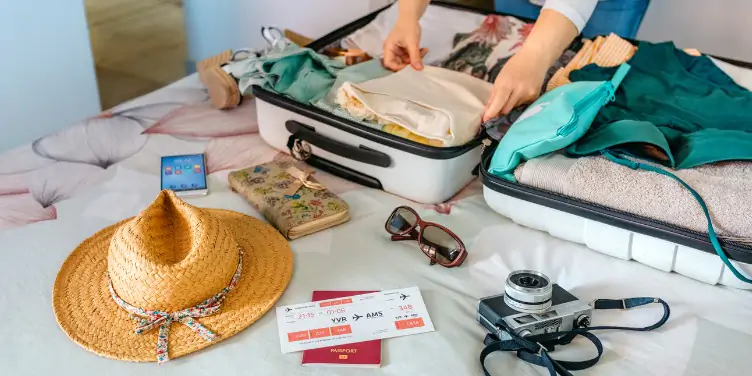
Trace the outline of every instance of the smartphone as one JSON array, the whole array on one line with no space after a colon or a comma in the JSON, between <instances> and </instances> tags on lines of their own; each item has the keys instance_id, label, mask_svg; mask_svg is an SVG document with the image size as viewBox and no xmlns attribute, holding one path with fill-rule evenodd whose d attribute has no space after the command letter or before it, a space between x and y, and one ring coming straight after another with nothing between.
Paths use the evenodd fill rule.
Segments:
<instances>
[{"instance_id":1,"label":"smartphone","mask_svg":"<svg viewBox=\"0 0 752 376\"><path fill-rule=\"evenodd\" d=\"M204 153L191 155L162 156L161 161L161 190L171 190L181 197L196 196L206 196L208 192Z\"/></svg>"}]
</instances>

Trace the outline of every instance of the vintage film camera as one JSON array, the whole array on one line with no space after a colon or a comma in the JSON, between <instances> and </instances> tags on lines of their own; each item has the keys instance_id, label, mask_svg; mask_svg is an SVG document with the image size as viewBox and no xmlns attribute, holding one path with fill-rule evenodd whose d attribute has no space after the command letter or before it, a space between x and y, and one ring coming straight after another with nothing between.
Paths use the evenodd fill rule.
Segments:
<instances>
[{"instance_id":1,"label":"vintage film camera","mask_svg":"<svg viewBox=\"0 0 752 376\"><path fill-rule=\"evenodd\" d=\"M510 273L506 281L504 294L482 298L478 301L477 320L490 332L497 335L500 340L507 340L511 337L495 323L502 319L520 338L542 334L568 331L589 326L592 314L592 307L585 302L581 301L558 285L551 282L547 276L539 272L528 270L521 270Z\"/></svg>"}]
</instances>

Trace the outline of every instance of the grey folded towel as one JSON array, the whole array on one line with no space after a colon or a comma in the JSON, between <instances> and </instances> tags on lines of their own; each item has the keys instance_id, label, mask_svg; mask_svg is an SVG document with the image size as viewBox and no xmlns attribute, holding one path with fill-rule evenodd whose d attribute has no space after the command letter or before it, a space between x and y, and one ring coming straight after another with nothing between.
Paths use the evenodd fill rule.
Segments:
<instances>
[{"instance_id":1,"label":"grey folded towel","mask_svg":"<svg viewBox=\"0 0 752 376\"><path fill-rule=\"evenodd\" d=\"M707 223L701 207L688 190L671 178L652 172L632 169L619 165L599 156L578 158L569 158L561 154L552 154L522 163L515 171L515 176L520 183L629 213L703 233L707 233ZM720 237L745 243L752 243L752 162L724 162L690 169L676 170L668 169L697 191L706 202L716 231Z\"/></svg>"}]
</instances>

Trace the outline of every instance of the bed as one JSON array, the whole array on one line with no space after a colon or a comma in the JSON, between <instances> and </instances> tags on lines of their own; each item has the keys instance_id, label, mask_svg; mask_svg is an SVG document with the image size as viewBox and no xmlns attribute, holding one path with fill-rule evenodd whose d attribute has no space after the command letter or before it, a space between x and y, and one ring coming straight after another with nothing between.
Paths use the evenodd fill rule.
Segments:
<instances>
[{"instance_id":1,"label":"bed","mask_svg":"<svg viewBox=\"0 0 752 376\"><path fill-rule=\"evenodd\" d=\"M501 293L507 273L518 268L542 271L583 300L657 295L672 306L671 320L660 330L646 333L600 332L606 351L598 366L576 374L639 375L731 375L747 373L746 353L752 346L752 292L709 285L633 262L625 262L511 222L486 206L477 179L447 203L425 206L321 173L318 178L350 204L353 218L344 225L290 242L295 256L293 279L277 305L309 301L312 289L355 290L389 289L416 286L420 288L437 331L383 341L383 366L377 370L301 367L301 353L282 354L272 311L239 334L206 349L159 366L106 359L89 352L70 341L56 323L51 304L52 286L63 260L82 241L101 228L140 212L159 192L159 156L173 154L206 152L210 195L187 200L197 206L229 209L261 217L248 203L228 189L227 174L234 169L268 161L281 155L259 139L253 100L246 100L238 110L222 113L211 108L195 75L23 146L0 154L0 334L3 340L0 362L3 375L73 374L144 375L192 374L317 375L481 375L478 358L485 332L475 319L478 298ZM412 205L426 220L440 222L462 237L470 253L464 265L451 269L431 266L414 244L391 242L382 225L396 205ZM596 313L594 324L647 325L660 318L660 308L646 307L627 311ZM486 361L493 374L542 375L544 370L520 361L513 355L496 353ZM559 359L585 358L595 354L588 341L577 341L552 353Z\"/></svg>"}]
</instances>

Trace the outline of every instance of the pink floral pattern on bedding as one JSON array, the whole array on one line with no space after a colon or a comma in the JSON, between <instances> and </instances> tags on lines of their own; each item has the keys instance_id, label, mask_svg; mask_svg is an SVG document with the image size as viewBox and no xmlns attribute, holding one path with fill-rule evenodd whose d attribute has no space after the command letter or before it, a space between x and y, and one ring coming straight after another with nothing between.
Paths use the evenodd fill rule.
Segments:
<instances>
[{"instance_id":1,"label":"pink floral pattern on bedding","mask_svg":"<svg viewBox=\"0 0 752 376\"><path fill-rule=\"evenodd\" d=\"M183 106L167 114L154 125L146 130L145 134L163 134L188 137L222 137L242 135L259 132L256 120L256 111L252 101L246 101L243 105L231 111L219 111L213 108L209 103L205 102ZM207 125L207 119L212 119L212 123Z\"/></svg>"},{"instance_id":2,"label":"pink floral pattern on bedding","mask_svg":"<svg viewBox=\"0 0 752 376\"><path fill-rule=\"evenodd\" d=\"M57 218L59 210L56 206L65 200L87 194L87 190L112 178L110 169L131 159L149 155L149 159L182 152L181 144L170 143L170 147L163 146L165 137L186 143L186 153L205 152L207 159L207 173L212 174L226 174L231 171L275 160L291 158L288 154L274 149L265 143L258 133L255 104L252 99L245 100L239 108L231 111L220 111L211 107L205 90L198 87L166 87L115 107L57 132L40 138L29 144L0 153L0 229L16 227ZM316 176L331 192L338 194L363 187L323 172L318 172ZM449 213L454 202L469 195L477 194L480 190L471 185L447 203L427 206L441 213ZM217 180L227 182L226 177L219 176Z\"/></svg>"},{"instance_id":3,"label":"pink floral pattern on bedding","mask_svg":"<svg viewBox=\"0 0 752 376\"><path fill-rule=\"evenodd\" d=\"M446 202L434 205L428 205L428 208L434 210L438 213L447 215L451 214L452 207L463 199L471 197L482 194L482 184L480 180L476 178L464 187L456 194Z\"/></svg>"},{"instance_id":4,"label":"pink floral pattern on bedding","mask_svg":"<svg viewBox=\"0 0 752 376\"><path fill-rule=\"evenodd\" d=\"M273 160L280 152L264 142L258 134L251 133L236 136L226 137L217 137L210 140L207 145L205 152L207 156L207 172L212 173L224 170L236 170L254 165L261 164Z\"/></svg>"}]
</instances>

